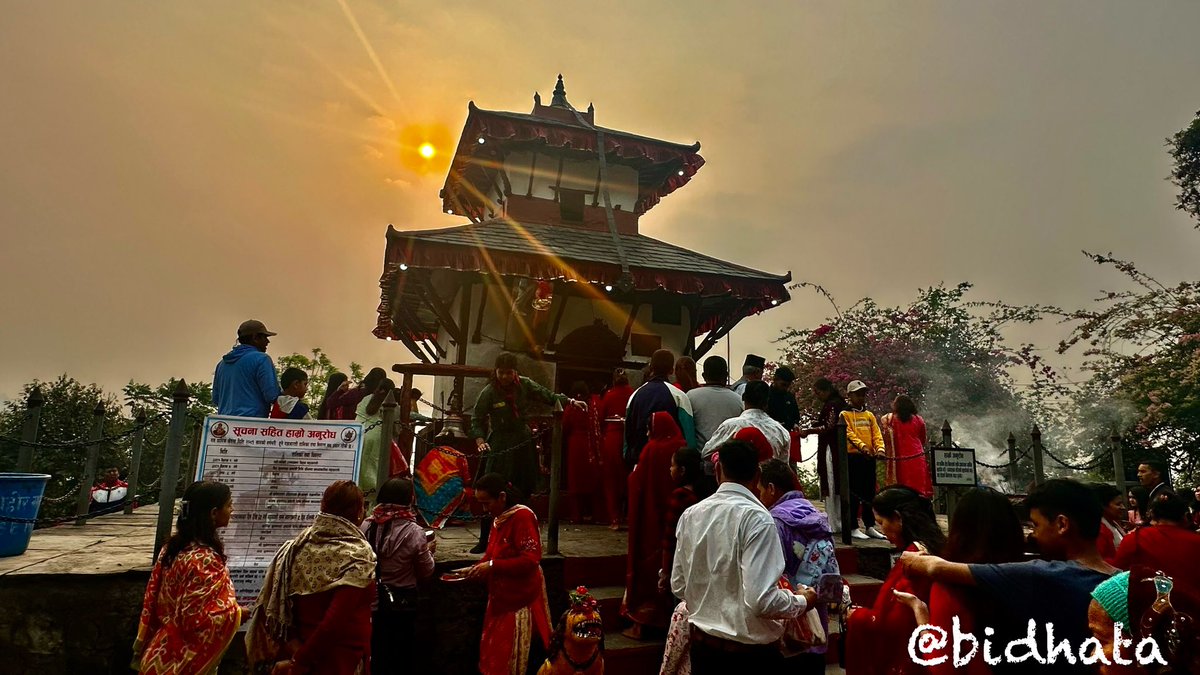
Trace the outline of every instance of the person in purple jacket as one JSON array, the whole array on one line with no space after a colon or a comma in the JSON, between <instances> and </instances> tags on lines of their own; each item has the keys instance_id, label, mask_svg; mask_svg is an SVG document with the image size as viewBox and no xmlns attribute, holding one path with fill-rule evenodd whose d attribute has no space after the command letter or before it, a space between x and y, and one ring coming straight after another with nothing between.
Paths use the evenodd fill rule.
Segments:
<instances>
[{"instance_id":1,"label":"person in purple jacket","mask_svg":"<svg viewBox=\"0 0 1200 675\"><path fill-rule=\"evenodd\" d=\"M377 555L378 595L373 614L371 672L376 675L390 675L394 673L422 672L426 667L424 650L415 648L418 616L418 585L434 575L436 543L417 522L413 506L414 489L411 479L393 478L383 484L378 493L378 502L372 514L362 524L361 529Z\"/></svg>"},{"instance_id":2,"label":"person in purple jacket","mask_svg":"<svg viewBox=\"0 0 1200 675\"><path fill-rule=\"evenodd\" d=\"M785 575L793 587L809 586L817 590L817 609L823 627L828 634L828 604L838 600L841 592L840 572L831 530L826 515L817 510L798 488L797 477L790 465L778 459L772 459L760 465L759 492L760 500L773 516L783 549L785 564ZM825 672L825 646L819 646L788 659L789 671L803 675L819 675Z\"/></svg>"},{"instance_id":3,"label":"person in purple jacket","mask_svg":"<svg viewBox=\"0 0 1200 675\"><path fill-rule=\"evenodd\" d=\"M219 415L267 418L272 406L281 393L272 359L265 353L271 339L276 333L269 331L260 320L247 320L239 326L237 336L238 343L216 366L212 389L213 402Z\"/></svg>"}]
</instances>

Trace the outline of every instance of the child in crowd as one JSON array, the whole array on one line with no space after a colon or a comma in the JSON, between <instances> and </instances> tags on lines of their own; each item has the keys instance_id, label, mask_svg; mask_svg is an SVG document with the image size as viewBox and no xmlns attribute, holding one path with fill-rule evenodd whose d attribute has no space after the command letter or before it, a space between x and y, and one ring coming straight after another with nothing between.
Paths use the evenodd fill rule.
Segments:
<instances>
[{"instance_id":1,"label":"child in crowd","mask_svg":"<svg viewBox=\"0 0 1200 675\"><path fill-rule=\"evenodd\" d=\"M875 528L876 522L870 505L875 495L876 479L876 458L884 456L885 448L881 429L874 415L866 409L867 384L855 379L847 385L849 408L840 414L846 425L849 468L850 512L847 517L856 524L851 535L856 539L887 539L885 535ZM863 527L857 527L860 507Z\"/></svg>"},{"instance_id":2,"label":"child in crowd","mask_svg":"<svg viewBox=\"0 0 1200 675\"><path fill-rule=\"evenodd\" d=\"M282 393L275 401L270 412L270 417L274 419L312 419L308 406L302 401L308 390L308 375L300 369L291 367L285 370L280 379Z\"/></svg>"}]
</instances>

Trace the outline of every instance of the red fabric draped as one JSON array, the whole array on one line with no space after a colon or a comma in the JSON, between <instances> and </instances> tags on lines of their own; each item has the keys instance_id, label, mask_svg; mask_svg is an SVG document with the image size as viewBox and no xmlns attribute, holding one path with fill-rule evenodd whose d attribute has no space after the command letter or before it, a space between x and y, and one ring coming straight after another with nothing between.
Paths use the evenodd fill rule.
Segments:
<instances>
[{"instance_id":1,"label":"red fabric draped","mask_svg":"<svg viewBox=\"0 0 1200 675\"><path fill-rule=\"evenodd\" d=\"M672 493L675 487L670 475L671 462L675 452L687 444L671 414L660 410L652 415L649 441L643 449L636 467L629 477L629 507L628 514L629 530L625 597L621 609L622 615L638 623L664 628L668 626L674 603L667 593L658 591L658 575L663 559L663 547L665 523Z\"/></svg>"},{"instance_id":2,"label":"red fabric draped","mask_svg":"<svg viewBox=\"0 0 1200 675\"><path fill-rule=\"evenodd\" d=\"M563 436L567 459L567 481L568 489L572 496L589 495L594 493L597 473L596 453L591 432L591 421L588 413L573 405L567 405L563 412L562 423Z\"/></svg>"},{"instance_id":3,"label":"red fabric draped","mask_svg":"<svg viewBox=\"0 0 1200 675\"><path fill-rule=\"evenodd\" d=\"M846 675L913 675L927 672L925 668L900 655L907 655L907 642L912 632L917 626L912 610L898 601L892 591L897 590L914 594L928 603L930 598L931 584L927 579L911 579L905 575L902 565L897 562L879 591L873 607L856 609L848 620L846 655ZM907 551L916 551L916 546L909 546Z\"/></svg>"},{"instance_id":4,"label":"red fabric draped","mask_svg":"<svg viewBox=\"0 0 1200 675\"><path fill-rule=\"evenodd\" d=\"M599 413L603 429L601 452L601 463L603 487L609 521L615 523L620 521L622 505L626 503L627 495L627 482L629 473L623 457L624 433L623 421L628 402L634 391L630 385L615 385L606 392L599 405Z\"/></svg>"}]
</instances>

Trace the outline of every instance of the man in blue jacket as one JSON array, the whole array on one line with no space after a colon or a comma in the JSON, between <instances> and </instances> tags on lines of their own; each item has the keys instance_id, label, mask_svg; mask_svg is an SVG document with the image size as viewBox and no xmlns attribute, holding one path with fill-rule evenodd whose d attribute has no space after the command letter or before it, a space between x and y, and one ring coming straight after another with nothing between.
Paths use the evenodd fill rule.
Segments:
<instances>
[{"instance_id":1,"label":"man in blue jacket","mask_svg":"<svg viewBox=\"0 0 1200 675\"><path fill-rule=\"evenodd\" d=\"M238 344L217 363L213 381L213 401L220 415L268 418L270 407L281 394L273 362L265 352L274 333L269 331L261 321L247 320L238 327Z\"/></svg>"}]
</instances>

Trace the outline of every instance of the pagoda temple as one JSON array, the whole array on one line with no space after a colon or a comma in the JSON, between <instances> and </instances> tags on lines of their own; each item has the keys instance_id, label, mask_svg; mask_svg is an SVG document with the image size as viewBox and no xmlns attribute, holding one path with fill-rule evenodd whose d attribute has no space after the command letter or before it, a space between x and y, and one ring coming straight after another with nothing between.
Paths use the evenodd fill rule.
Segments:
<instances>
[{"instance_id":1,"label":"pagoda temple","mask_svg":"<svg viewBox=\"0 0 1200 675\"><path fill-rule=\"evenodd\" d=\"M595 389L608 383L613 367L629 367L634 385L651 354L660 347L698 359L744 318L787 302L789 276L763 272L648 237L640 232L640 218L672 192L688 184L704 164L699 143L684 145L596 126L594 107L580 112L568 102L561 75L548 106L537 93L529 114L483 110L469 102L466 122L441 193L444 211L470 221L460 226L418 231L388 229L376 337L402 342L421 362L490 367L499 351L510 351L520 356L522 372L561 392L582 379ZM450 384L468 403L484 382L438 378L435 395L448 396Z\"/></svg>"}]
</instances>

